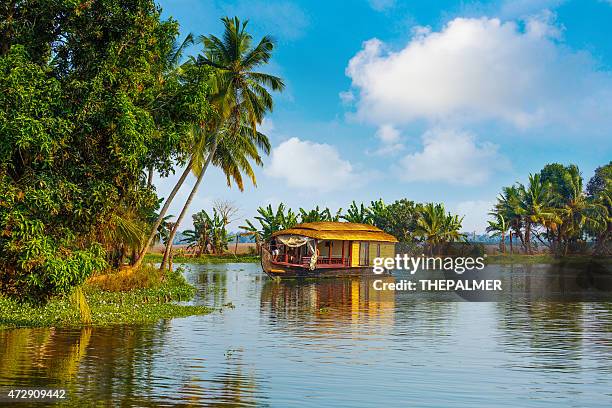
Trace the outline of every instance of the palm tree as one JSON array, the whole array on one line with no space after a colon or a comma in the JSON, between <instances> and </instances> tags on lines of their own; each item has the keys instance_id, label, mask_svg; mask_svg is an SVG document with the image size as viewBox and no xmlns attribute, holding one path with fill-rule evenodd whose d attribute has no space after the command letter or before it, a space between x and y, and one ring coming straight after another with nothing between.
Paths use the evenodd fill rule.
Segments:
<instances>
[{"instance_id":1,"label":"palm tree","mask_svg":"<svg viewBox=\"0 0 612 408\"><path fill-rule=\"evenodd\" d=\"M595 238L596 244L593 253L597 255L609 255L610 249L608 243L612 236L612 183L610 183L593 196L588 198L591 204L587 211L588 217L585 226L586 233Z\"/></svg>"},{"instance_id":2,"label":"palm tree","mask_svg":"<svg viewBox=\"0 0 612 408\"><path fill-rule=\"evenodd\" d=\"M158 233L158 229L162 223L167 221L166 214L173 200L191 171L192 163L193 162L189 161L179 179L166 199L156 219L151 226L148 237L144 240L137 258L134 262L133 268L137 268L141 265L145 255ZM180 61L185 50L189 45L193 44L193 36L190 32L180 45L178 42L174 44L171 51L166 55L164 67L157 81L162 82L168 77L176 75L180 73L182 68ZM147 184L150 188L152 184L153 168L151 165L148 170L148 179Z\"/></svg>"},{"instance_id":3,"label":"palm tree","mask_svg":"<svg viewBox=\"0 0 612 408\"><path fill-rule=\"evenodd\" d=\"M520 193L518 187L515 185L508 187L504 187L501 194L498 196L494 211L498 214L503 217L510 231L510 244L511 254L513 251L512 235L518 236L520 241L524 244L524 241L522 233L523 221L522 217L519 213Z\"/></svg>"},{"instance_id":4,"label":"palm tree","mask_svg":"<svg viewBox=\"0 0 612 408\"><path fill-rule=\"evenodd\" d=\"M534 227L540 224L546 227L554 228L560 222L559 217L553 206L553 198L549 186L541 181L541 174L529 174L529 184L526 186L519 184L518 189L520 197L518 204L517 213L521 215L524 223L524 243L527 254L533 254L532 245L532 234Z\"/></svg>"},{"instance_id":5,"label":"palm tree","mask_svg":"<svg viewBox=\"0 0 612 408\"><path fill-rule=\"evenodd\" d=\"M251 180L254 185L256 185L256 178L253 169L249 160L251 160L256 164L262 166L263 162L259 153L260 150L267 154L269 153L271 147L268 138L264 135L243 124L233 133L219 138L216 148L212 163L223 171L226 177L228 186L231 187L233 180L241 191L243 191L244 185L242 174L246 174ZM209 148L200 149L198 154L194 156L194 173L198 176L198 180L202 180L203 173L198 171L204 158L204 154ZM177 222L178 223L184 216L190 203L194 196L197 189L197 184L192 190ZM165 250L161 268L164 268L172 250L173 241L171 240ZM170 234L173 238L179 229L177 224ZM201 138L205 139L206 135L202 133ZM221 133L226 131L224 128Z\"/></svg>"},{"instance_id":6,"label":"palm tree","mask_svg":"<svg viewBox=\"0 0 612 408\"><path fill-rule=\"evenodd\" d=\"M576 166L569 166L564 174L563 183L563 191L555 191L553 199L554 205L560 209L558 210L560 226L555 225L556 233L556 238L554 229L551 234L553 241L557 242L557 246L556 251L558 255L566 255L568 251L570 242L583 238L582 236L585 224L591 221L590 218L591 213L590 208L595 204L586 198L587 197L583 190L583 181L578 169Z\"/></svg>"},{"instance_id":7,"label":"palm tree","mask_svg":"<svg viewBox=\"0 0 612 408\"><path fill-rule=\"evenodd\" d=\"M444 208L442 204L427 203L420 208L420 216L417 221L417 228L415 232L415 235L423 238L428 248L430 254L433 255L435 248L443 239L443 235L445 227L446 217Z\"/></svg>"},{"instance_id":8,"label":"palm tree","mask_svg":"<svg viewBox=\"0 0 612 408\"><path fill-rule=\"evenodd\" d=\"M426 244L432 256L437 251L440 244L461 241L465 240L465 235L460 232L462 225L463 217L447 213L443 204L428 203L419 207L419 217L417 221L417 228L414 235L422 237Z\"/></svg>"},{"instance_id":9,"label":"palm tree","mask_svg":"<svg viewBox=\"0 0 612 408\"><path fill-rule=\"evenodd\" d=\"M494 211L488 214L492 215L495 219L492 221L488 221L488 225L486 228L486 232L491 233L491 237L500 237L500 249L501 253L506 253L505 237L509 227L503 215L503 214Z\"/></svg>"},{"instance_id":10,"label":"palm tree","mask_svg":"<svg viewBox=\"0 0 612 408\"><path fill-rule=\"evenodd\" d=\"M206 128L202 128L198 140L193 169L197 179L171 233L171 241L176 233L181 222L191 203L207 169L213 158L218 157L218 163L224 163L220 156L216 156L216 152L222 138L228 136L240 141L246 136L261 146L264 139L269 144L264 136L256 131L257 125L261 123L266 113L273 109L273 101L267 87L275 91L283 91L284 84L281 78L268 74L255 71L256 68L269 62L275 44L269 36L264 36L256 46L252 47L252 36L245 31L248 21L241 23L238 18L231 19L226 17L222 19L225 27L223 40L213 35L199 37L205 52L197 57L196 63L213 67L213 74L211 80L212 95L211 102L216 112L215 118ZM244 160L236 157L224 171L233 173L231 177L237 178L236 173L245 168ZM240 150L252 157L249 147L237 146L233 149ZM167 247L161 267L163 269L170 252ZM250 178L256 180L251 171ZM204 152L208 153L203 161ZM229 142L225 147L230 149Z\"/></svg>"}]
</instances>

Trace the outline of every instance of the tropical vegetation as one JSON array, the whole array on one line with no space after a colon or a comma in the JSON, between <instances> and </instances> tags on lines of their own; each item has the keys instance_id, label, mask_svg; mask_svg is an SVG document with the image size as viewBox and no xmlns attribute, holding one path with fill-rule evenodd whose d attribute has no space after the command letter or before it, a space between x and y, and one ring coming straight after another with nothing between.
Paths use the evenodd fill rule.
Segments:
<instances>
[{"instance_id":1,"label":"tropical vegetation","mask_svg":"<svg viewBox=\"0 0 612 408\"><path fill-rule=\"evenodd\" d=\"M272 56L274 43L268 35L254 43L245 23L236 18L221 19L225 30L221 38L211 35L198 37L199 55L183 59L186 48L195 44L194 35L180 36L177 21L161 18L161 10L153 0L104 0L93 2L23 0L0 7L0 207L0 294L23 301L45 302L56 296L68 296L90 277L125 268L137 273L151 244L159 242L171 243L209 165L219 167L227 177L228 185L234 183L242 190L244 176L256 183L252 165L260 165L271 147L266 136L256 129L273 107L271 92L284 88L283 79L261 72ZM185 180L192 172L197 180L177 219L172 221L167 211ZM179 181L165 201L159 199L153 183L154 173L165 178L177 169L182 172ZM228 238L216 235L204 239L200 230L192 235L199 241L209 239L211 251L222 251ZM203 224L219 225L214 213Z\"/></svg>"},{"instance_id":2,"label":"tropical vegetation","mask_svg":"<svg viewBox=\"0 0 612 408\"><path fill-rule=\"evenodd\" d=\"M591 252L596 255L610 255L609 246L612 228L612 162L598 168L585 189L582 176L577 166L554 163L546 165L539 173L529 175L527 184L518 183L503 188L491 213L494 220L489 222L488 232L501 237L500 249L505 252L505 235L509 233L512 246L513 236L517 237L524 253L533 254L535 246L542 246L557 256L566 255L570 252L586 252L588 246L592 246Z\"/></svg>"},{"instance_id":3,"label":"tropical vegetation","mask_svg":"<svg viewBox=\"0 0 612 408\"><path fill-rule=\"evenodd\" d=\"M271 206L257 208L258 215L254 217L256 221L246 220L244 225L240 227L245 235L252 237L258 247L276 231L290 228L300 223L320 221L343 221L357 223L372 224L397 237L400 242L413 244L418 243L424 244L431 253L439 252L445 248L448 243L465 241L465 235L460 232L463 218L446 211L444 205L440 203L415 204L414 202L404 199L396 201L390 205L386 205L383 200L379 199L367 205L353 201L344 213L342 209L332 212L329 208L306 210L301 208L296 212L281 203L276 210Z\"/></svg>"}]
</instances>

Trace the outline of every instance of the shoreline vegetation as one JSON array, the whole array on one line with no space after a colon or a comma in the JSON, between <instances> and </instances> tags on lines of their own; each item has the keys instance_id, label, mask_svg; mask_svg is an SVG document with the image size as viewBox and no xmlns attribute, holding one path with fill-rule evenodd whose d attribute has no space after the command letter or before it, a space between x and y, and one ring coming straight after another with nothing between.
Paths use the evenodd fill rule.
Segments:
<instances>
[{"instance_id":1,"label":"shoreline vegetation","mask_svg":"<svg viewBox=\"0 0 612 408\"><path fill-rule=\"evenodd\" d=\"M223 263L259 263L261 258L257 255L249 254L240 254L236 255L231 253L217 255L211 254L204 254L197 256L174 255L172 258L174 264L188 263L193 264L205 264L212 263L210 264ZM163 261L163 254L151 253L145 255L144 262L159 263Z\"/></svg>"},{"instance_id":2,"label":"shoreline vegetation","mask_svg":"<svg viewBox=\"0 0 612 408\"><path fill-rule=\"evenodd\" d=\"M160 273L158 269L146 264L136 272L125 270L109 274L92 277L83 285L81 291L86 300L84 307L89 318L84 320L82 307L73 295L63 295L55 297L43 304L35 304L0 295L0 330L5 329L31 327L61 327L106 326L118 324L140 324L153 323L161 319L209 314L215 309L205 306L180 304L176 302L191 300L195 294L197 288L187 283L179 268L173 272Z\"/></svg>"},{"instance_id":3,"label":"shoreline vegetation","mask_svg":"<svg viewBox=\"0 0 612 408\"><path fill-rule=\"evenodd\" d=\"M72 296L58 296L41 305L24 302L8 297L0 295L0 330L19 328L52 327L82 327L87 326L100 327L121 324L142 324L153 323L159 320L209 314L216 310L207 306L185 305L177 303L193 299L196 288L188 283L182 275L182 268L177 268L174 272L162 271L152 265L162 261L164 254L150 253L145 256L145 265L136 271L126 269L108 274L95 276L88 279L82 288L91 317L91 322L84 323L79 307ZM612 257L596 257L581 255L570 255L562 257L556 257L550 254L498 254L486 256L486 265L511 265L558 264L562 263L577 264L586 264L594 262L612 263ZM174 256L174 263L179 264L259 263L261 257L250 254L235 255L230 253L221 255L206 254L198 256Z\"/></svg>"}]
</instances>

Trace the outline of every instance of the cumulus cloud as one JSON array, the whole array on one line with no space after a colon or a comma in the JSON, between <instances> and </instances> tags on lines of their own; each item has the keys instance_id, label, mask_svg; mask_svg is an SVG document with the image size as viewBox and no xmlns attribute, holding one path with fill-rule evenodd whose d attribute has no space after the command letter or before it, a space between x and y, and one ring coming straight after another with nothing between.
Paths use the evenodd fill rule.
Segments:
<instances>
[{"instance_id":1,"label":"cumulus cloud","mask_svg":"<svg viewBox=\"0 0 612 408\"><path fill-rule=\"evenodd\" d=\"M354 103L355 98L354 94L350 90L348 91L344 91L339 93L339 96L343 104L348 105L350 105L353 101Z\"/></svg>"},{"instance_id":2,"label":"cumulus cloud","mask_svg":"<svg viewBox=\"0 0 612 408\"><path fill-rule=\"evenodd\" d=\"M374 153L378 155L390 155L399 153L404 147L401 141L401 134L399 130L392 125L388 124L384 124L377 129L376 136L379 139L381 144L378 150Z\"/></svg>"},{"instance_id":3,"label":"cumulus cloud","mask_svg":"<svg viewBox=\"0 0 612 408\"><path fill-rule=\"evenodd\" d=\"M358 179L350 162L341 158L336 148L328 144L317 143L293 137L283 142L272 150L271 162L266 168L265 173L272 177L284 180L291 187L311 191L326 192L346 188Z\"/></svg>"},{"instance_id":4,"label":"cumulus cloud","mask_svg":"<svg viewBox=\"0 0 612 408\"><path fill-rule=\"evenodd\" d=\"M599 70L592 56L588 52L571 50L559 41L563 29L555 25L550 12L545 12L520 22L499 20L495 18L455 18L438 33L426 27L418 27L405 47L398 51L390 50L386 44L376 38L365 42L362 49L349 62L346 73L352 80L352 88L356 94L356 117L376 124L391 123L399 125L422 119L438 123L442 122L464 124L495 119L522 128L553 123L561 125L577 127L603 121L608 124L612 115L612 76L610 72Z\"/></svg>"},{"instance_id":5,"label":"cumulus cloud","mask_svg":"<svg viewBox=\"0 0 612 408\"><path fill-rule=\"evenodd\" d=\"M498 145L488 142L478 144L471 133L445 129L432 129L422 135L423 150L406 156L399 162L401 178L406 181L440 181L460 185L477 185L486 182L494 171L506 169L509 165L508 160L498 152Z\"/></svg>"}]
</instances>

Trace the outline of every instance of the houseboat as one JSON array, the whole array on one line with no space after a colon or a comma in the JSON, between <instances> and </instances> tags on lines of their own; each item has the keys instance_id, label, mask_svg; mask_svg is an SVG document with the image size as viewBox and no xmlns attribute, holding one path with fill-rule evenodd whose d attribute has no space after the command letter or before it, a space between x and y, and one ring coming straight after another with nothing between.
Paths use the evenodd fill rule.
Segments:
<instances>
[{"instance_id":1,"label":"houseboat","mask_svg":"<svg viewBox=\"0 0 612 408\"><path fill-rule=\"evenodd\" d=\"M299 224L292 228L275 232L263 245L261 260L263 269L269 276L284 278L309 277L364 276L373 275L373 260L377 257L394 257L396 238L376 227L371 225L343 222L314 222Z\"/></svg>"}]
</instances>

